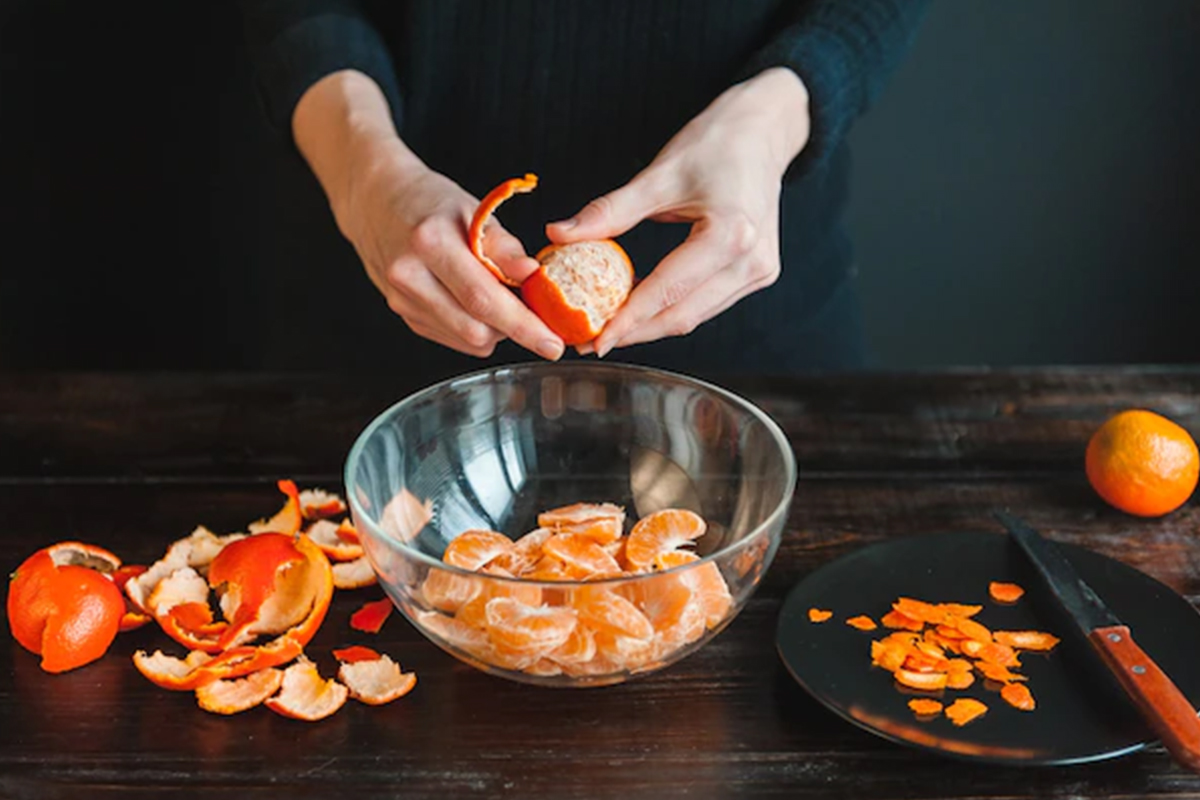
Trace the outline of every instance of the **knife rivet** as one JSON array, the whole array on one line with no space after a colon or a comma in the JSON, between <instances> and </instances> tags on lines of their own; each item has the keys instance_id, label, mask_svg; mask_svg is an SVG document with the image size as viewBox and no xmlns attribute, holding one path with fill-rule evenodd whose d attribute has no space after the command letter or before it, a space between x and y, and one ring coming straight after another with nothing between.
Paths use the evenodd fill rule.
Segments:
<instances>
[{"instance_id":1,"label":"knife rivet","mask_svg":"<svg viewBox=\"0 0 1200 800\"><path fill-rule=\"evenodd\" d=\"M1110 633L1107 638L1112 642L1116 643L1121 641L1121 636L1116 633Z\"/></svg>"},{"instance_id":2,"label":"knife rivet","mask_svg":"<svg viewBox=\"0 0 1200 800\"><path fill-rule=\"evenodd\" d=\"M1132 672L1137 675L1141 675L1145 674L1146 670L1145 666L1136 665L1131 668Z\"/></svg>"}]
</instances>

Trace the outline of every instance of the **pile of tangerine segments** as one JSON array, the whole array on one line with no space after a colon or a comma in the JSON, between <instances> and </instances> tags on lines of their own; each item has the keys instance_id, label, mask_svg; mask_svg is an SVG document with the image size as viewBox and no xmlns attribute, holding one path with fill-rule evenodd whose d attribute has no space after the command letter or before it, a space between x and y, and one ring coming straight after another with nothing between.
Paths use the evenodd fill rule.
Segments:
<instances>
[{"instance_id":1,"label":"pile of tangerine segments","mask_svg":"<svg viewBox=\"0 0 1200 800\"><path fill-rule=\"evenodd\" d=\"M650 575L700 561L700 557L686 548L705 533L706 523L698 514L682 509L661 510L638 520L624 536L625 510L613 504L578 503L539 514L538 528L514 541L501 533L483 530L465 531L450 542L443 556L444 563L483 575L531 581L480 580L443 570L431 570L420 589L427 610L420 613L418 621L449 644L485 665L535 676L595 677L654 669L674 653L724 622L734 602L718 565L709 561L678 572ZM584 582L640 575L648 576L643 580L558 588L533 582Z\"/></svg>"}]
</instances>

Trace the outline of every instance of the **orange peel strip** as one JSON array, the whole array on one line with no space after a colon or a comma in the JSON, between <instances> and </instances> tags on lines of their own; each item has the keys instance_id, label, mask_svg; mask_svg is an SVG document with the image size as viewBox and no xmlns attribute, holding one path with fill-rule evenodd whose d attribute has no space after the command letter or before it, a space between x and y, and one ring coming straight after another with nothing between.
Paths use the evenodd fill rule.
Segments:
<instances>
[{"instance_id":1,"label":"orange peel strip","mask_svg":"<svg viewBox=\"0 0 1200 800\"><path fill-rule=\"evenodd\" d=\"M336 649L332 651L332 655L340 662L350 664L362 661L369 661L381 658L380 654L371 648L359 645L354 645L344 648Z\"/></svg>"},{"instance_id":2,"label":"orange peel strip","mask_svg":"<svg viewBox=\"0 0 1200 800\"><path fill-rule=\"evenodd\" d=\"M822 623L832 618L833 612L829 610L825 610L814 607L808 610L808 617L810 622L815 623Z\"/></svg>"},{"instance_id":3,"label":"orange peel strip","mask_svg":"<svg viewBox=\"0 0 1200 800\"><path fill-rule=\"evenodd\" d=\"M416 673L402 673L399 666L389 656L383 655L374 659L351 662L343 662L338 671L338 678L348 689L350 697L369 705L382 705L393 701L409 693L416 684Z\"/></svg>"},{"instance_id":4,"label":"orange peel strip","mask_svg":"<svg viewBox=\"0 0 1200 800\"><path fill-rule=\"evenodd\" d=\"M238 679L218 680L196 689L197 703L203 710L224 715L230 715L242 712L261 704L279 690L283 679L283 671L275 668L267 668Z\"/></svg>"},{"instance_id":5,"label":"orange peel strip","mask_svg":"<svg viewBox=\"0 0 1200 800\"><path fill-rule=\"evenodd\" d=\"M847 619L846 624L860 631L870 631L875 630L878 626L871 618L865 615L861 615Z\"/></svg>"},{"instance_id":6,"label":"orange peel strip","mask_svg":"<svg viewBox=\"0 0 1200 800\"><path fill-rule=\"evenodd\" d=\"M1014 583L998 582L993 581L989 583L989 595L998 602L1010 604L1016 602L1024 595L1025 591L1022 587Z\"/></svg>"},{"instance_id":7,"label":"orange peel strip","mask_svg":"<svg viewBox=\"0 0 1200 800\"><path fill-rule=\"evenodd\" d=\"M970 698L959 698L950 706L945 709L945 715L957 726L961 727L987 712L988 707L980 701Z\"/></svg>"},{"instance_id":8,"label":"orange peel strip","mask_svg":"<svg viewBox=\"0 0 1200 800\"><path fill-rule=\"evenodd\" d=\"M391 614L394 607L392 602L388 597L375 601L367 602L350 617L350 627L361 632L374 634L379 632L386 621Z\"/></svg>"},{"instance_id":9,"label":"orange peel strip","mask_svg":"<svg viewBox=\"0 0 1200 800\"><path fill-rule=\"evenodd\" d=\"M298 489L293 481L286 479L277 481L278 488L287 498L285 504L272 518L249 524L248 529L252 534L271 532L292 535L299 531L303 523L303 517Z\"/></svg>"},{"instance_id":10,"label":"orange peel strip","mask_svg":"<svg viewBox=\"0 0 1200 800\"><path fill-rule=\"evenodd\" d=\"M528 173L522 178L514 178L504 181L485 195L476 210L469 227L468 240L471 251L476 258L504 284L513 287L520 285L505 275L498 265L485 254L483 248L483 235L487 222L501 204L516 194L532 192L536 188L538 180L536 174Z\"/></svg>"},{"instance_id":11,"label":"orange peel strip","mask_svg":"<svg viewBox=\"0 0 1200 800\"><path fill-rule=\"evenodd\" d=\"M344 705L348 696L348 688L333 679L322 679L314 663L302 657L284 671L279 693L265 701L265 705L273 711L287 717L305 721L316 721L330 716Z\"/></svg>"},{"instance_id":12,"label":"orange peel strip","mask_svg":"<svg viewBox=\"0 0 1200 800\"><path fill-rule=\"evenodd\" d=\"M1035 631L997 631L993 633L994 642L1016 649L1035 651L1048 651L1052 649L1060 642L1059 638L1045 632Z\"/></svg>"}]
</instances>

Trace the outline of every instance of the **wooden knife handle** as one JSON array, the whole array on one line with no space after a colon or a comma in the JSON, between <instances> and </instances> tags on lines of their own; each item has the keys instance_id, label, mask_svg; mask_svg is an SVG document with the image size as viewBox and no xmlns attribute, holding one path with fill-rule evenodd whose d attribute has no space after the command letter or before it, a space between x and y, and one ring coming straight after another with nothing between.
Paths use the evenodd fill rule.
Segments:
<instances>
[{"instance_id":1,"label":"wooden knife handle","mask_svg":"<svg viewBox=\"0 0 1200 800\"><path fill-rule=\"evenodd\" d=\"M1169 752L1183 765L1194 772L1200 773L1200 717L1187 699L1171 680L1135 642L1127 626L1113 626L1092 630L1089 639Z\"/></svg>"}]
</instances>

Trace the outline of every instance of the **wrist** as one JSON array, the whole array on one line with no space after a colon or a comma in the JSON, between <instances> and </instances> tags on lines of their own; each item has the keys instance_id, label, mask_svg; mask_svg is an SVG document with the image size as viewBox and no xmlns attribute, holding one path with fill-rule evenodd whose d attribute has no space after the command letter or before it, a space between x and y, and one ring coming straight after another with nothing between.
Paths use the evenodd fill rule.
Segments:
<instances>
[{"instance_id":1,"label":"wrist","mask_svg":"<svg viewBox=\"0 0 1200 800\"><path fill-rule=\"evenodd\" d=\"M744 87L750 94L750 102L766 116L762 127L768 134L768 146L773 158L783 172L808 143L811 130L810 99L809 93L803 81L797 73L787 67L775 67L763 71L745 83Z\"/></svg>"},{"instance_id":2,"label":"wrist","mask_svg":"<svg viewBox=\"0 0 1200 800\"><path fill-rule=\"evenodd\" d=\"M293 132L297 146L322 186L339 225L345 233L348 216L353 216L357 197L385 172L390 180L404 180L424 167L423 163L401 140L394 126L385 96L376 83L366 75L352 71L342 71L325 77L312 86L300 99L293 116Z\"/></svg>"}]
</instances>

